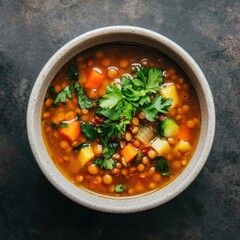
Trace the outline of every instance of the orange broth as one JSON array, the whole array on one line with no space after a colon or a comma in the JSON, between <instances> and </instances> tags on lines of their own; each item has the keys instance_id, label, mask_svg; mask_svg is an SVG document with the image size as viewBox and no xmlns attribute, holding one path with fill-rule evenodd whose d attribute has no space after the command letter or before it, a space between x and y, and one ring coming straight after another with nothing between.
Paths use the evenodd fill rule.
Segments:
<instances>
[{"instance_id":1,"label":"orange broth","mask_svg":"<svg viewBox=\"0 0 240 240\"><path fill-rule=\"evenodd\" d=\"M46 147L53 162L64 176L74 184L81 188L87 189L104 195L117 196L126 196L140 194L162 188L173 180L184 170L195 150L198 140L201 122L200 106L196 93L188 78L176 65L156 50L141 46L122 44L114 44L112 45L105 45L82 52L65 65L54 78L51 84L51 89L47 92L42 111L42 130ZM163 87L174 86L178 100L174 102L175 107L170 107L168 113L158 113L157 119L149 122L144 116L143 112L134 111L134 117L126 127L126 132L117 139L112 137L110 141L118 142L117 150L111 157L114 163L111 169L105 169L95 164L95 159L101 157L104 145L98 137L94 140L88 140L82 130L82 124L86 123L96 127L106 121L105 117L97 115L98 100L105 95L107 85L112 84L118 86L124 73L133 77L133 71L141 66L159 68L163 70L164 80ZM92 101L93 107L88 109L83 109L79 106L76 92L72 92L71 98L67 97L65 103L52 104L56 97L64 88L73 82L68 76L69 66L78 66L79 77L77 81L81 86L85 86L86 96ZM178 126L177 135L166 137L158 135L156 124L160 123L167 118L171 118ZM145 127L154 135L147 144L138 139L138 134ZM155 168L160 154L169 168L168 174L164 174ZM73 148L82 143L87 143L88 152L82 149L74 151ZM165 145L164 151L157 145L156 149L152 147L156 139ZM93 78L93 84L100 84L92 89L87 84L89 78ZM77 126L70 134L68 129L74 121ZM83 163L80 154L81 150L89 160ZM122 150L130 143L129 149ZM61 128L62 124L68 125ZM94 70L94 74L88 73ZM159 85L159 92L162 92ZM67 130L67 135L63 132ZM133 156L129 156L131 151Z\"/></svg>"}]
</instances>

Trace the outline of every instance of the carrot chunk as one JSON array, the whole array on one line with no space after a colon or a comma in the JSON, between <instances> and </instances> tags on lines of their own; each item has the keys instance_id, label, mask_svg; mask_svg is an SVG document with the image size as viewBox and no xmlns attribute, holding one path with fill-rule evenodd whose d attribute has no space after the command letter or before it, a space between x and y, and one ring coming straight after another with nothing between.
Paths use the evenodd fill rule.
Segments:
<instances>
[{"instance_id":1,"label":"carrot chunk","mask_svg":"<svg viewBox=\"0 0 240 240\"><path fill-rule=\"evenodd\" d=\"M126 162L130 162L137 154L138 152L135 148L130 142L129 144L128 144L121 150L121 154L122 154L126 161Z\"/></svg>"},{"instance_id":2,"label":"carrot chunk","mask_svg":"<svg viewBox=\"0 0 240 240\"><path fill-rule=\"evenodd\" d=\"M68 127L64 128L60 128L59 131L60 135L66 139L66 140L74 142L80 134L81 129L80 126L80 122L76 121L73 122L68 124Z\"/></svg>"},{"instance_id":3,"label":"carrot chunk","mask_svg":"<svg viewBox=\"0 0 240 240\"><path fill-rule=\"evenodd\" d=\"M181 124L179 129L178 138L182 140L188 141L191 140L191 135L190 130L185 124Z\"/></svg>"},{"instance_id":4,"label":"carrot chunk","mask_svg":"<svg viewBox=\"0 0 240 240\"><path fill-rule=\"evenodd\" d=\"M102 84L104 79L105 79L105 77L101 69L97 68L91 68L88 72L86 76L86 81L87 81L85 85L85 88L96 89L98 89L101 85Z\"/></svg>"}]
</instances>

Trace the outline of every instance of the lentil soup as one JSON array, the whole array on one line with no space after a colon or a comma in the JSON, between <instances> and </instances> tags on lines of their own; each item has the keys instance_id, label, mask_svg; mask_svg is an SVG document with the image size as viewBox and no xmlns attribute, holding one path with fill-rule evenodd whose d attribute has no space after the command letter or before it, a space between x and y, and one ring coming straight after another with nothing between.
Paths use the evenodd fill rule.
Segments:
<instances>
[{"instance_id":1,"label":"lentil soup","mask_svg":"<svg viewBox=\"0 0 240 240\"><path fill-rule=\"evenodd\" d=\"M63 67L55 77L48 89L42 111L42 128L45 144L50 156L54 163L64 176L77 186L106 195L117 196L126 196L139 194L161 188L168 184L180 174L191 159L197 144L200 130L200 108L197 96L190 82L182 71L172 62L156 50L140 46L121 44L99 46L81 53L75 57Z\"/></svg>"}]
</instances>

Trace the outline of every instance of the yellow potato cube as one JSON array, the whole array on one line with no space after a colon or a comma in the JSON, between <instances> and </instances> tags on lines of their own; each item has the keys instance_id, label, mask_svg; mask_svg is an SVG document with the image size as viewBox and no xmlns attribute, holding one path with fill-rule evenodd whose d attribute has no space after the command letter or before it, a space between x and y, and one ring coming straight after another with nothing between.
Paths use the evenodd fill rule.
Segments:
<instances>
[{"instance_id":1,"label":"yellow potato cube","mask_svg":"<svg viewBox=\"0 0 240 240\"><path fill-rule=\"evenodd\" d=\"M93 150L91 146L87 146L83 148L82 148L79 153L78 155L78 159L80 163L81 167L82 167L95 156Z\"/></svg>"},{"instance_id":2,"label":"yellow potato cube","mask_svg":"<svg viewBox=\"0 0 240 240\"><path fill-rule=\"evenodd\" d=\"M151 147L160 155L158 156L165 156L171 151L171 147L169 143L167 142L169 141L163 140L159 139L161 138L156 138L152 144L151 143Z\"/></svg>"},{"instance_id":3,"label":"yellow potato cube","mask_svg":"<svg viewBox=\"0 0 240 240\"><path fill-rule=\"evenodd\" d=\"M169 85L165 87L164 86L161 90L161 93L164 98L169 98L173 99L172 105L171 108L173 108L179 104L179 99L178 95L177 90L174 84L170 84L172 85Z\"/></svg>"},{"instance_id":4,"label":"yellow potato cube","mask_svg":"<svg viewBox=\"0 0 240 240\"><path fill-rule=\"evenodd\" d=\"M182 140L181 139L177 145L176 144L175 150L176 148L179 152L184 153L185 153L191 150L191 147L189 142Z\"/></svg>"}]
</instances>

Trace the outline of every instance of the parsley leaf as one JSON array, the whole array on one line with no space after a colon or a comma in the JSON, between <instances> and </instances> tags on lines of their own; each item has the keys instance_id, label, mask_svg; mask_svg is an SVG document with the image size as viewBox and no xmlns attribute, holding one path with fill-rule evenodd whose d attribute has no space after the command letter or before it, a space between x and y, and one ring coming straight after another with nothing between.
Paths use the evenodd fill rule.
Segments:
<instances>
[{"instance_id":1,"label":"parsley leaf","mask_svg":"<svg viewBox=\"0 0 240 240\"><path fill-rule=\"evenodd\" d=\"M89 109L93 107L93 105L92 100L87 97L84 88L80 86L78 82L76 82L73 87L74 87L75 90L77 95L78 101L78 105L79 105L81 109Z\"/></svg>"},{"instance_id":2,"label":"parsley leaf","mask_svg":"<svg viewBox=\"0 0 240 240\"><path fill-rule=\"evenodd\" d=\"M58 93L57 97L55 99L53 104L55 105L59 103L59 102L64 103L65 103L67 98L71 98L72 96L73 89L71 85L67 85L60 93Z\"/></svg>"},{"instance_id":3,"label":"parsley leaf","mask_svg":"<svg viewBox=\"0 0 240 240\"><path fill-rule=\"evenodd\" d=\"M121 193L127 190L127 189L126 185L121 184L117 184L116 186L115 184L115 189L113 190L117 193Z\"/></svg>"},{"instance_id":4,"label":"parsley leaf","mask_svg":"<svg viewBox=\"0 0 240 240\"><path fill-rule=\"evenodd\" d=\"M120 89L115 86L111 85L108 85L107 88L106 93L103 97L99 102L100 107L110 109L116 106L118 103L123 97Z\"/></svg>"},{"instance_id":5,"label":"parsley leaf","mask_svg":"<svg viewBox=\"0 0 240 240\"><path fill-rule=\"evenodd\" d=\"M66 123L62 123L64 122L60 123L59 127L62 128L67 128L68 126L68 124Z\"/></svg>"},{"instance_id":6,"label":"parsley leaf","mask_svg":"<svg viewBox=\"0 0 240 240\"><path fill-rule=\"evenodd\" d=\"M72 147L72 151L79 150L85 147L90 146L90 144L86 142L82 143L73 148Z\"/></svg>"},{"instance_id":7,"label":"parsley leaf","mask_svg":"<svg viewBox=\"0 0 240 240\"><path fill-rule=\"evenodd\" d=\"M156 171L160 172L162 176L169 176L169 167L166 160L164 158L160 157L159 157L155 167Z\"/></svg>"},{"instance_id":8,"label":"parsley leaf","mask_svg":"<svg viewBox=\"0 0 240 240\"><path fill-rule=\"evenodd\" d=\"M92 124L88 123L90 124L82 123L82 125L81 123L82 131L88 140L95 140L97 136L97 131Z\"/></svg>"},{"instance_id":9,"label":"parsley leaf","mask_svg":"<svg viewBox=\"0 0 240 240\"><path fill-rule=\"evenodd\" d=\"M165 113L169 112L168 111L168 108L171 107L171 104L173 100L169 98L166 99L164 98L160 95L156 96L149 106L144 109L143 110L143 111L146 115L146 119L150 121L154 121L154 119L158 117L158 112Z\"/></svg>"},{"instance_id":10,"label":"parsley leaf","mask_svg":"<svg viewBox=\"0 0 240 240\"><path fill-rule=\"evenodd\" d=\"M159 90L160 84L164 83L163 82L163 77L162 70L157 68L150 68L148 74L148 80L146 85L146 89L149 89L151 93L156 93L157 90Z\"/></svg>"},{"instance_id":11,"label":"parsley leaf","mask_svg":"<svg viewBox=\"0 0 240 240\"><path fill-rule=\"evenodd\" d=\"M79 78L79 70L77 65L71 65L69 68L68 72L68 76L69 80L77 81Z\"/></svg>"},{"instance_id":12,"label":"parsley leaf","mask_svg":"<svg viewBox=\"0 0 240 240\"><path fill-rule=\"evenodd\" d=\"M102 169L111 170L115 167L116 163L115 162L112 158L108 159L104 159L101 166Z\"/></svg>"}]
</instances>

